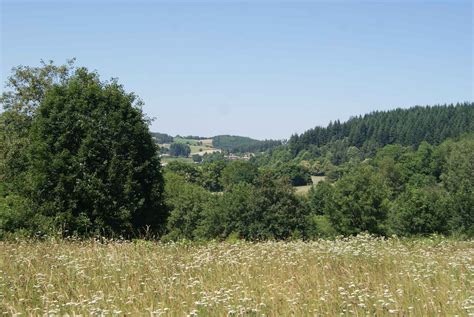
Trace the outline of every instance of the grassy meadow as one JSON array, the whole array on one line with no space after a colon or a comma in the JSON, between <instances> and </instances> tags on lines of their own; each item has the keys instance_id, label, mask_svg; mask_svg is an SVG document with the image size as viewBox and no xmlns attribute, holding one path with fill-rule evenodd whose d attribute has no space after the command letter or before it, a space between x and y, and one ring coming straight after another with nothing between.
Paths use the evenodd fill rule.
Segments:
<instances>
[{"instance_id":1,"label":"grassy meadow","mask_svg":"<svg viewBox=\"0 0 474 317\"><path fill-rule=\"evenodd\" d=\"M474 272L474 241L447 240L439 237L410 240L392 238L382 239L362 235L354 238L305 242L230 242L198 244L184 243L168 244L144 241L113 241L102 243L95 241L75 241L53 240L40 242L24 241L0 242L0 313L11 315L21 313L25 315L78 315L94 315L213 316L314 316L339 315L362 316L370 315L385 316L466 316L474 314L473 276Z\"/></svg>"},{"instance_id":2,"label":"grassy meadow","mask_svg":"<svg viewBox=\"0 0 474 317\"><path fill-rule=\"evenodd\" d=\"M171 162L176 161L187 163L193 163L193 162L192 158L188 157L163 157L159 159L162 161L160 162L166 164Z\"/></svg>"},{"instance_id":3,"label":"grassy meadow","mask_svg":"<svg viewBox=\"0 0 474 317\"><path fill-rule=\"evenodd\" d=\"M325 180L325 176L311 176L312 182L312 184L310 185L298 186L293 187L295 188L295 193L299 195L304 195L308 194L308 193L311 188L311 187L315 185L321 181Z\"/></svg>"},{"instance_id":4,"label":"grassy meadow","mask_svg":"<svg viewBox=\"0 0 474 317\"><path fill-rule=\"evenodd\" d=\"M190 139L179 137L174 137L173 143L179 143L191 145L198 145L199 140L194 139Z\"/></svg>"}]
</instances>

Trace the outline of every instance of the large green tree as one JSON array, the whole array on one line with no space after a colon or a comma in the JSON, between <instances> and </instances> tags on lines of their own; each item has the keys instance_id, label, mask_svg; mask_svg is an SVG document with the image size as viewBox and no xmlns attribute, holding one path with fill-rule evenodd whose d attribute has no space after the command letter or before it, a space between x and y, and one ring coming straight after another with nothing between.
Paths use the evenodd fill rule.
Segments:
<instances>
[{"instance_id":1,"label":"large green tree","mask_svg":"<svg viewBox=\"0 0 474 317\"><path fill-rule=\"evenodd\" d=\"M453 211L450 221L451 232L460 232L469 234L470 236L474 236L474 134L470 134L458 142L452 145L451 150L442 169L443 171L440 177L445 187L451 194L451 207Z\"/></svg>"},{"instance_id":2,"label":"large green tree","mask_svg":"<svg viewBox=\"0 0 474 317\"><path fill-rule=\"evenodd\" d=\"M335 229L339 232L346 235L351 234L357 234L364 231L375 234L384 234L386 231L386 221L388 213L389 204L390 190L381 174L377 172L372 166L366 165L362 165L351 171L345 175L335 184L335 188L331 200L325 207L325 212L328 216Z\"/></svg>"},{"instance_id":3,"label":"large green tree","mask_svg":"<svg viewBox=\"0 0 474 317\"><path fill-rule=\"evenodd\" d=\"M294 194L292 187L285 182L275 181L273 175L263 173L251 184L247 182L240 182L232 186L215 200L213 205L207 208L199 228L202 236L209 238L224 238L234 234L241 238L249 240L280 239L286 239L292 237L303 237L306 233L309 214L308 210Z\"/></svg>"},{"instance_id":4,"label":"large green tree","mask_svg":"<svg viewBox=\"0 0 474 317\"><path fill-rule=\"evenodd\" d=\"M258 175L258 170L256 166L248 161L237 160L231 162L222 170L221 175L221 182L225 189L229 189L231 186L236 185L242 182L250 184L254 183Z\"/></svg>"},{"instance_id":5,"label":"large green tree","mask_svg":"<svg viewBox=\"0 0 474 317\"><path fill-rule=\"evenodd\" d=\"M65 84L69 79L74 69L74 59L67 61L67 64L57 66L51 61L47 62L41 61L39 67L22 66L14 67L11 74L7 79L4 90L0 97L0 102L2 109L0 116L0 180L5 186L4 191L11 193L23 190L24 174L27 165L26 150L30 142L29 135L30 129L36 110L43 99L47 91L55 84Z\"/></svg>"},{"instance_id":6,"label":"large green tree","mask_svg":"<svg viewBox=\"0 0 474 317\"><path fill-rule=\"evenodd\" d=\"M46 63L42 61L39 67L22 66L14 67L6 82L5 88L0 97L0 102L2 110L0 114L0 237L6 233L23 231L27 234L43 231L51 226L50 221L32 211L33 204L27 194L29 187L28 175L27 171L29 166L28 149L30 145L30 134L31 126L37 110L47 91L55 84L66 84L74 70L74 60L70 60L67 64L57 66L51 61Z\"/></svg>"},{"instance_id":7,"label":"large green tree","mask_svg":"<svg viewBox=\"0 0 474 317\"><path fill-rule=\"evenodd\" d=\"M29 158L30 196L37 212L54 220L53 224L62 228L66 234L77 234L99 233L105 235L117 235L132 236L144 230L159 233L165 221L166 212L162 202L163 181L156 146L149 132L147 124L136 96L125 92L122 86L114 80L107 83L100 81L97 74L89 72L85 69L80 69L65 83L55 85L46 92L33 120L30 136Z\"/></svg>"},{"instance_id":8,"label":"large green tree","mask_svg":"<svg viewBox=\"0 0 474 317\"><path fill-rule=\"evenodd\" d=\"M399 235L428 234L435 233L444 234L448 233L448 220L451 215L451 208L447 193L441 187L425 187L421 188L410 188L399 197L394 203L390 213L390 230Z\"/></svg>"}]
</instances>

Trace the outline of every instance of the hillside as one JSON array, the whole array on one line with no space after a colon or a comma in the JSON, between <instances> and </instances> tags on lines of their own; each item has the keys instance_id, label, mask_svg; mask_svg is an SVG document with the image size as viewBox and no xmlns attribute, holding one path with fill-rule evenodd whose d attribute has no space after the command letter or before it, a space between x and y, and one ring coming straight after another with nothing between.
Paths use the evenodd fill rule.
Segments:
<instances>
[{"instance_id":1,"label":"hillside","mask_svg":"<svg viewBox=\"0 0 474 317\"><path fill-rule=\"evenodd\" d=\"M151 132L152 135L157 144L161 145L175 143L180 143L189 145L192 147L200 148L204 147L208 150L221 150L232 153L262 152L274 147L282 144L282 142L278 140L259 140L248 137L231 135L218 135L210 138L195 136L176 136L174 137L165 133Z\"/></svg>"},{"instance_id":2,"label":"hillside","mask_svg":"<svg viewBox=\"0 0 474 317\"><path fill-rule=\"evenodd\" d=\"M334 144L338 141L345 141L344 146L354 146L366 152L390 144L396 144L417 146L423 141L436 145L451 137L456 137L468 132L474 131L474 102L459 104L441 105L423 107L419 106L407 109L397 109L389 111L377 111L361 116L354 117L343 123L338 120L331 123L326 127L316 127L305 132L300 135L293 135L288 142L293 153L296 154L303 150L307 150L314 146L319 147Z\"/></svg>"},{"instance_id":3,"label":"hillside","mask_svg":"<svg viewBox=\"0 0 474 317\"><path fill-rule=\"evenodd\" d=\"M231 152L240 152L238 153L247 152L261 152L276 146L281 145L281 141L275 140L258 140L247 137L228 135L219 135L213 137L213 146L217 148Z\"/></svg>"},{"instance_id":4,"label":"hillside","mask_svg":"<svg viewBox=\"0 0 474 317\"><path fill-rule=\"evenodd\" d=\"M150 133L157 144L165 144L172 143L174 139L172 136L165 133L154 132L150 132Z\"/></svg>"}]
</instances>

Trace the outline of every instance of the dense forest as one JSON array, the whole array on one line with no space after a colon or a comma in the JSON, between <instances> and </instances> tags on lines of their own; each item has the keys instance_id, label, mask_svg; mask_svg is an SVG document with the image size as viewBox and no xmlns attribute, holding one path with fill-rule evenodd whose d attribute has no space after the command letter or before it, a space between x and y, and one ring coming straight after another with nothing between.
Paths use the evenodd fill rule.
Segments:
<instances>
[{"instance_id":1,"label":"dense forest","mask_svg":"<svg viewBox=\"0 0 474 317\"><path fill-rule=\"evenodd\" d=\"M474 236L474 103L392 110L353 118L344 123L337 121L324 128L311 129L301 135L293 135L287 145L277 141L258 141L247 138L224 136L214 137L215 146L238 152L259 152L249 160L228 160L221 152L205 156L197 163L171 162L162 167L155 138L170 140L166 134L150 134L148 121L142 110L142 103L136 95L127 92L116 80L102 81L97 73L75 66L71 63L60 66L45 62L39 67L18 67L13 70L1 99L3 111L0 115L0 238L23 237L43 237L51 235L85 237L98 236L132 238L139 237L172 240L246 239L251 240L276 239L307 239L357 234L363 232L382 236L397 235L405 236L433 234ZM296 194L294 186L311 185L313 175L324 179L310 188L308 194ZM189 153L189 146L182 145L169 150Z\"/></svg>"},{"instance_id":2,"label":"dense forest","mask_svg":"<svg viewBox=\"0 0 474 317\"><path fill-rule=\"evenodd\" d=\"M300 135L294 134L289 140L287 145L271 148L263 154L256 157L255 163L260 166L269 166L278 167L283 164L292 163L305 166L315 175L324 175L333 176L337 166L348 162L355 157L362 158L373 158L379 149L387 145L396 144L417 148L423 142L427 142L433 145L439 144L448 138L455 138L467 133L474 131L474 103L465 103L420 107L421 106L405 109L397 109L392 111L378 112L352 118L346 122L340 123L339 121L331 122L326 128L318 127L308 130Z\"/></svg>"},{"instance_id":3,"label":"dense forest","mask_svg":"<svg viewBox=\"0 0 474 317\"><path fill-rule=\"evenodd\" d=\"M165 191L170 199L170 214L167 238L207 239L212 238L224 239L232 235L247 239L280 239L292 237L309 238L356 234L362 232L383 235L458 234L474 235L474 134L469 134L457 139L448 139L436 147L423 141L418 148L399 145L388 145L378 150L373 159L356 158L339 166L339 177L334 180L328 179L313 186L307 196L296 196L287 175L263 168L258 168L250 162L237 161L231 162L220 161L196 166L177 162L169 165L165 170L166 187Z\"/></svg>"},{"instance_id":4,"label":"dense forest","mask_svg":"<svg viewBox=\"0 0 474 317\"><path fill-rule=\"evenodd\" d=\"M318 127L309 130L300 135L296 134L290 137L289 144L294 155L303 150L311 150L313 146L322 147L344 140L347 146L354 146L366 153L372 152L376 149L389 144L396 144L417 146L424 141L434 145L438 144L448 138L459 136L463 133L474 130L474 110L473 103L467 103L423 107L419 106L408 109L397 109L389 111L378 111L362 116L354 117L343 123L338 120L330 123L326 128Z\"/></svg>"},{"instance_id":5,"label":"dense forest","mask_svg":"<svg viewBox=\"0 0 474 317\"><path fill-rule=\"evenodd\" d=\"M247 137L236 136L226 135L221 135L213 137L213 146L217 148L222 149L226 151L234 153L257 152L262 152L274 147L278 146L282 144L282 142L277 140L257 140Z\"/></svg>"}]
</instances>

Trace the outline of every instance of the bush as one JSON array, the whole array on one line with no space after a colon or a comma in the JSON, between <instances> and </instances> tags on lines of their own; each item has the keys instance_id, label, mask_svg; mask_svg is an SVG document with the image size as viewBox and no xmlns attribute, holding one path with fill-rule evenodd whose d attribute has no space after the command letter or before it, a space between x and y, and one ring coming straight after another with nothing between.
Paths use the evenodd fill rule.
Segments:
<instances>
[{"instance_id":1,"label":"bush","mask_svg":"<svg viewBox=\"0 0 474 317\"><path fill-rule=\"evenodd\" d=\"M303 166L294 164L283 164L273 171L275 177L280 178L286 178L290 180L292 186L302 186L312 184L311 175L309 169Z\"/></svg>"},{"instance_id":2,"label":"bush","mask_svg":"<svg viewBox=\"0 0 474 317\"><path fill-rule=\"evenodd\" d=\"M223 184L224 188L228 189L232 186L244 182L250 184L254 183L258 175L258 170L256 166L249 162L245 161L238 160L230 162L222 171L221 174L221 183Z\"/></svg>"},{"instance_id":3,"label":"bush","mask_svg":"<svg viewBox=\"0 0 474 317\"><path fill-rule=\"evenodd\" d=\"M342 177L335 185L334 193L330 202L327 206L325 210L334 228L340 233L346 235L351 235L366 231L375 234L385 234L386 230L385 226L388 212L390 191L383 177L375 171L373 167L366 165L362 165Z\"/></svg>"},{"instance_id":4,"label":"bush","mask_svg":"<svg viewBox=\"0 0 474 317\"><path fill-rule=\"evenodd\" d=\"M202 220L204 211L207 207L209 201L213 195L198 185L187 183L183 177L174 173L165 173L166 182L165 189L165 200L170 212L167 223L167 233L164 240L175 240L186 239L193 240L200 239L202 234L197 230Z\"/></svg>"},{"instance_id":5,"label":"bush","mask_svg":"<svg viewBox=\"0 0 474 317\"><path fill-rule=\"evenodd\" d=\"M400 235L406 235L429 234L433 233L444 234L448 233L448 222L451 212L450 201L448 193L440 187L426 187L410 189L402 194L394 203L390 213L390 228L393 233Z\"/></svg>"},{"instance_id":6,"label":"bush","mask_svg":"<svg viewBox=\"0 0 474 317\"><path fill-rule=\"evenodd\" d=\"M311 211L314 215L323 215L327 209L332 199L334 189L330 182L325 181L321 181L315 185L311 187L308 193L308 201L309 207Z\"/></svg>"},{"instance_id":7,"label":"bush","mask_svg":"<svg viewBox=\"0 0 474 317\"><path fill-rule=\"evenodd\" d=\"M263 175L257 180L255 185L243 182L236 184L223 194L206 210L200 231L207 238L225 238L232 234L236 235L240 238L248 240L277 239L286 239L296 235L305 236L307 230L308 210L294 194L291 187L274 181L271 176Z\"/></svg>"},{"instance_id":8,"label":"bush","mask_svg":"<svg viewBox=\"0 0 474 317\"><path fill-rule=\"evenodd\" d=\"M193 162L198 163L202 162L202 156L198 154L193 154L195 155L192 155Z\"/></svg>"}]
</instances>

